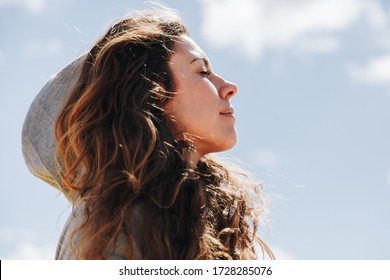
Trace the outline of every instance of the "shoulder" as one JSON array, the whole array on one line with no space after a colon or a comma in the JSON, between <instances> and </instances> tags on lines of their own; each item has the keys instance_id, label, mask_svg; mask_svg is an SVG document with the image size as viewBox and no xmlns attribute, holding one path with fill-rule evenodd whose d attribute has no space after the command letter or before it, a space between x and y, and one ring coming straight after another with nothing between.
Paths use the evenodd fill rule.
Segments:
<instances>
[{"instance_id":1,"label":"shoulder","mask_svg":"<svg viewBox=\"0 0 390 280\"><path fill-rule=\"evenodd\" d=\"M59 240L57 247L55 259L60 260L71 260L76 258L72 255L71 244L75 248L78 246L80 233L78 231L73 237L73 233L84 221L84 212L85 208L84 204L76 204L69 216ZM110 249L108 250L106 258L108 259L115 260L127 259L129 244L132 249L131 255L133 259L142 259L137 240L137 233L125 234L122 229L115 239ZM135 219L132 220L132 223L136 223L140 221L139 211L135 209L134 213Z\"/></svg>"}]
</instances>

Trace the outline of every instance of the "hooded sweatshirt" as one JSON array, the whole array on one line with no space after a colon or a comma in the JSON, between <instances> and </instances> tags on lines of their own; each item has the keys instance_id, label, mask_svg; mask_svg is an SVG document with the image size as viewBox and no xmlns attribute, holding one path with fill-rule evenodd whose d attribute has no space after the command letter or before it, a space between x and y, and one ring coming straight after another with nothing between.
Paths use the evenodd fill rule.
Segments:
<instances>
[{"instance_id":1,"label":"hooded sweatshirt","mask_svg":"<svg viewBox=\"0 0 390 280\"><path fill-rule=\"evenodd\" d=\"M58 244L55 259L74 259L70 247L71 236L75 228L83 222L83 205L76 202L77 197L71 197L66 189L62 185L60 176L56 169L55 156L56 146L54 134L54 124L58 114L62 107L68 95L74 86L78 79L81 71L84 55L73 61L47 82L34 99L26 116L22 131L22 151L27 166L31 173L64 193L68 200L74 205L73 210L68 219L65 225ZM107 256L108 259L122 259L124 254L123 250L128 247L126 239L123 234L119 234L114 243ZM142 258L133 237L137 234L133 232L131 240L133 251L133 258L138 259ZM139 211L135 210L134 223L140 223L141 215L139 215ZM73 247L77 246L78 238L77 234L72 241Z\"/></svg>"},{"instance_id":2,"label":"hooded sweatshirt","mask_svg":"<svg viewBox=\"0 0 390 280\"><path fill-rule=\"evenodd\" d=\"M79 77L84 56L82 56L69 64L57 74L48 81L40 91L33 101L25 119L22 131L22 151L27 166L31 173L56 188L62 191L71 202L74 202L74 198L69 197L68 193L62 186L60 176L56 170L55 158L54 158L56 147L54 132L54 124L58 114L67 96L77 81Z\"/></svg>"}]
</instances>

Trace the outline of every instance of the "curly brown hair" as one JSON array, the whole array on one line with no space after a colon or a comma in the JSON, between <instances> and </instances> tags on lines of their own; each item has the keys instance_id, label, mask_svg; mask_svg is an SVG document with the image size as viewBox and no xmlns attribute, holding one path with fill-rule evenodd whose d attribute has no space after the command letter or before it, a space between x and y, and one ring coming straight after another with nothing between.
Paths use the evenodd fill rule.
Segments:
<instances>
[{"instance_id":1,"label":"curly brown hair","mask_svg":"<svg viewBox=\"0 0 390 280\"><path fill-rule=\"evenodd\" d=\"M272 253L256 234L258 216L264 207L261 203L258 207L251 206L248 191L257 188L256 184L245 183L242 176L230 171L209 156L203 156L195 169L190 168L187 157L191 148L190 144L177 140L176 133L164 112L164 105L174 96L175 84L169 65L169 61L175 49L175 40L189 33L180 18L172 11L153 11L126 18L114 24L94 46L86 56L78 82L70 94L55 123L55 133L57 145L57 160L65 189L76 195L84 205L84 223L73 232L79 235L77 245L72 247L73 256L79 259L106 259L108 252L121 233L129 240L138 231L137 239L142 259L257 259L253 241L258 240L262 248L273 258ZM129 241L124 258L135 258ZM141 222L133 217L136 210L142 217Z\"/></svg>"}]
</instances>

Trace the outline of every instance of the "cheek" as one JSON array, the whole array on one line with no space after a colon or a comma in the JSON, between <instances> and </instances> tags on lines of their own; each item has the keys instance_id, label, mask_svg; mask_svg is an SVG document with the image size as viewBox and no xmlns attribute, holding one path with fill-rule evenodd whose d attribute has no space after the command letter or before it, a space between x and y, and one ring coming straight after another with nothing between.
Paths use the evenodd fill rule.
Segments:
<instances>
[{"instance_id":1,"label":"cheek","mask_svg":"<svg viewBox=\"0 0 390 280\"><path fill-rule=\"evenodd\" d=\"M218 116L218 110L219 98L218 94L206 81L198 80L195 82L184 83L180 80L177 94L165 105L166 115L178 125L178 128L182 131L193 133L201 129L206 130L209 124L213 122Z\"/></svg>"},{"instance_id":2,"label":"cheek","mask_svg":"<svg viewBox=\"0 0 390 280\"><path fill-rule=\"evenodd\" d=\"M210 112L214 110L204 104L196 103L191 103L173 102L166 107L166 112L167 116L170 121L172 127L172 131L176 136L181 138L183 132L188 133L194 136L204 136L211 133L210 128L213 126L209 125L215 122L214 117Z\"/></svg>"},{"instance_id":3,"label":"cheek","mask_svg":"<svg viewBox=\"0 0 390 280\"><path fill-rule=\"evenodd\" d=\"M188 108L190 108L186 103L184 99L183 101L180 97L176 96L164 107L166 116L168 118L170 126L171 126L171 130L175 135L181 132L187 131L188 126L193 122L192 117L191 119L192 111Z\"/></svg>"}]
</instances>

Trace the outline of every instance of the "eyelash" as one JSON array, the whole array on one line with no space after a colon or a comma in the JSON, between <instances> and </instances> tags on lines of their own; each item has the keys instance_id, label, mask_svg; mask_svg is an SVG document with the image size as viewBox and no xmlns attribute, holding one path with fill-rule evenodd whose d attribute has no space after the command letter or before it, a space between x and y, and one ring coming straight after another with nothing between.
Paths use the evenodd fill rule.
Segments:
<instances>
[{"instance_id":1,"label":"eyelash","mask_svg":"<svg viewBox=\"0 0 390 280\"><path fill-rule=\"evenodd\" d=\"M201 73L200 71L201 75L206 76L204 77L209 78L211 74L211 71L201 71Z\"/></svg>"}]
</instances>

